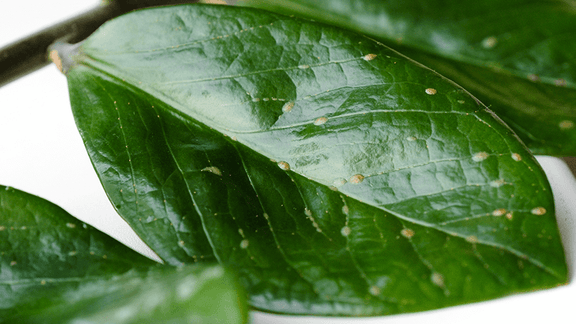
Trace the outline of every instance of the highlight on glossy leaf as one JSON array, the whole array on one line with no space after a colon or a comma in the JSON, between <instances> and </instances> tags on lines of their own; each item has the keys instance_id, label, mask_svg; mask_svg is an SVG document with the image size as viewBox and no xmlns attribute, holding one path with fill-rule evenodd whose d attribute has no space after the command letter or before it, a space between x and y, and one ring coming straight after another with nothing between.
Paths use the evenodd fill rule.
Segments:
<instances>
[{"instance_id":1,"label":"highlight on glossy leaf","mask_svg":"<svg viewBox=\"0 0 576 324\"><path fill-rule=\"evenodd\" d=\"M210 323L218 322L243 323L247 320L247 309L245 295L235 279L221 267L212 265L179 267L163 266L139 254L92 227L75 219L61 208L43 199L10 187L0 186L0 323L64 323L158 323L179 322Z\"/></svg>"},{"instance_id":2,"label":"highlight on glossy leaf","mask_svg":"<svg viewBox=\"0 0 576 324\"><path fill-rule=\"evenodd\" d=\"M567 279L564 255L555 219L551 189L540 166L509 128L475 98L450 81L381 44L363 36L342 29L254 9L222 6L188 5L138 11L108 22L71 53L69 58L75 63L67 72L73 112L90 157L107 194L121 216L166 263L176 265L216 260L236 271L249 296L250 306L266 311L295 314L366 316L420 311L471 302L563 284Z\"/></svg>"},{"instance_id":3,"label":"highlight on glossy leaf","mask_svg":"<svg viewBox=\"0 0 576 324\"><path fill-rule=\"evenodd\" d=\"M340 26L375 37L412 58L426 65L458 83L478 97L508 123L534 153L561 156L576 154L576 129L566 125L573 125L576 120L576 35L573 31L576 27L576 13L573 2L560 0L546 1L530 0L490 1L456 0L443 1L391 0L238 0L237 5L257 7L286 14L293 14Z\"/></svg>"}]
</instances>

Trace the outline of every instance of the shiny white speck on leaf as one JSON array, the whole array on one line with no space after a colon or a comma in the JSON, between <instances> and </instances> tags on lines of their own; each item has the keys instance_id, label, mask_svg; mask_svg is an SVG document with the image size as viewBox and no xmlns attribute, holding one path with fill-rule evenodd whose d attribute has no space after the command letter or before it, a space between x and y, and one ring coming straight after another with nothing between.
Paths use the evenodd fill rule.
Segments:
<instances>
[{"instance_id":1,"label":"shiny white speck on leaf","mask_svg":"<svg viewBox=\"0 0 576 324\"><path fill-rule=\"evenodd\" d=\"M570 129L574 127L574 123L572 121L568 120L564 120L559 123L560 130L561 129L565 130L566 129Z\"/></svg>"},{"instance_id":2,"label":"shiny white speck on leaf","mask_svg":"<svg viewBox=\"0 0 576 324\"><path fill-rule=\"evenodd\" d=\"M444 287L444 279L442 275L439 273L435 272L431 274L431 282L437 286L442 287Z\"/></svg>"},{"instance_id":3,"label":"shiny white speck on leaf","mask_svg":"<svg viewBox=\"0 0 576 324\"><path fill-rule=\"evenodd\" d=\"M489 157L489 154L485 152L479 152L475 154L474 154L472 158L473 161L478 162L485 160Z\"/></svg>"},{"instance_id":4,"label":"shiny white speck on leaf","mask_svg":"<svg viewBox=\"0 0 576 324\"><path fill-rule=\"evenodd\" d=\"M493 48L497 45L498 41L497 37L491 36L490 37L486 37L482 42L482 46L487 49L489 49Z\"/></svg>"},{"instance_id":5,"label":"shiny white speck on leaf","mask_svg":"<svg viewBox=\"0 0 576 324\"><path fill-rule=\"evenodd\" d=\"M360 174L355 174L357 175L353 175L349 180L350 183L355 184L359 184L363 181L365 177L364 176Z\"/></svg>"},{"instance_id":6,"label":"shiny white speck on leaf","mask_svg":"<svg viewBox=\"0 0 576 324\"><path fill-rule=\"evenodd\" d=\"M245 239L240 242L240 247L243 249L247 249L249 245L249 240Z\"/></svg>"},{"instance_id":7,"label":"shiny white speck on leaf","mask_svg":"<svg viewBox=\"0 0 576 324\"><path fill-rule=\"evenodd\" d=\"M71 223L66 223L66 226L69 228L74 228L77 226L75 224Z\"/></svg>"},{"instance_id":8,"label":"shiny white speck on leaf","mask_svg":"<svg viewBox=\"0 0 576 324\"><path fill-rule=\"evenodd\" d=\"M349 207L346 205L345 204L342 208L342 212L343 214L348 215L349 213Z\"/></svg>"},{"instance_id":9,"label":"shiny white speck on leaf","mask_svg":"<svg viewBox=\"0 0 576 324\"><path fill-rule=\"evenodd\" d=\"M367 61L370 61L376 58L378 56L375 54L368 54L364 56L363 59Z\"/></svg>"},{"instance_id":10,"label":"shiny white speck on leaf","mask_svg":"<svg viewBox=\"0 0 576 324\"><path fill-rule=\"evenodd\" d=\"M219 168L218 168L214 166L210 166L202 169L201 171L208 172L215 174L219 176L222 176L222 173Z\"/></svg>"},{"instance_id":11,"label":"shiny white speck on leaf","mask_svg":"<svg viewBox=\"0 0 576 324\"><path fill-rule=\"evenodd\" d=\"M350 235L351 231L351 228L347 226L344 226L341 230L341 234L346 237Z\"/></svg>"},{"instance_id":12,"label":"shiny white speck on leaf","mask_svg":"<svg viewBox=\"0 0 576 324\"><path fill-rule=\"evenodd\" d=\"M493 217L494 216L502 216L506 214L507 210L503 208L500 208L495 210L492 212Z\"/></svg>"},{"instance_id":13,"label":"shiny white speck on leaf","mask_svg":"<svg viewBox=\"0 0 576 324\"><path fill-rule=\"evenodd\" d=\"M501 179L496 180L492 181L489 183L491 187L497 188L503 186L505 184L505 180Z\"/></svg>"},{"instance_id":14,"label":"shiny white speck on leaf","mask_svg":"<svg viewBox=\"0 0 576 324\"><path fill-rule=\"evenodd\" d=\"M426 94L431 95L435 95L437 92L437 90L433 88L429 88L425 89Z\"/></svg>"},{"instance_id":15,"label":"shiny white speck on leaf","mask_svg":"<svg viewBox=\"0 0 576 324\"><path fill-rule=\"evenodd\" d=\"M401 235L407 238L411 238L413 237L415 233L412 229L405 228L401 230Z\"/></svg>"},{"instance_id":16,"label":"shiny white speck on leaf","mask_svg":"<svg viewBox=\"0 0 576 324\"><path fill-rule=\"evenodd\" d=\"M315 125L317 126L322 125L326 123L328 119L325 117L321 117L317 118L314 122L314 126Z\"/></svg>"},{"instance_id":17,"label":"shiny white speck on leaf","mask_svg":"<svg viewBox=\"0 0 576 324\"><path fill-rule=\"evenodd\" d=\"M517 162L522 160L522 157L517 153L513 153L511 156L513 160L517 161Z\"/></svg>"},{"instance_id":18,"label":"shiny white speck on leaf","mask_svg":"<svg viewBox=\"0 0 576 324\"><path fill-rule=\"evenodd\" d=\"M536 207L531 210L531 213L535 215L542 215L546 214L547 211L546 210L544 207Z\"/></svg>"},{"instance_id":19,"label":"shiny white speck on leaf","mask_svg":"<svg viewBox=\"0 0 576 324\"><path fill-rule=\"evenodd\" d=\"M295 104L294 102L287 102L287 104L286 102L282 108L282 111L285 113L291 111Z\"/></svg>"},{"instance_id":20,"label":"shiny white speck on leaf","mask_svg":"<svg viewBox=\"0 0 576 324\"><path fill-rule=\"evenodd\" d=\"M478 238L475 236L468 236L467 238L466 236L466 241L470 243L476 243L478 242Z\"/></svg>"},{"instance_id":21,"label":"shiny white speck on leaf","mask_svg":"<svg viewBox=\"0 0 576 324\"><path fill-rule=\"evenodd\" d=\"M369 293L374 296L376 296L380 295L381 291L381 289L379 287L375 286L371 286L369 289Z\"/></svg>"},{"instance_id":22,"label":"shiny white speck on leaf","mask_svg":"<svg viewBox=\"0 0 576 324\"><path fill-rule=\"evenodd\" d=\"M290 165L286 162L282 161L277 163L278 167L283 170L286 171L290 170Z\"/></svg>"}]
</instances>

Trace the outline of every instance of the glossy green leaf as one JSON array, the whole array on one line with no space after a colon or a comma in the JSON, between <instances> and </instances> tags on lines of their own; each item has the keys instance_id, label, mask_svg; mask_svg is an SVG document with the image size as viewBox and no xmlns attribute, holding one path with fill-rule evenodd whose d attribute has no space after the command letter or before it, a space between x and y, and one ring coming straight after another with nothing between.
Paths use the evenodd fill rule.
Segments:
<instances>
[{"instance_id":1,"label":"glossy green leaf","mask_svg":"<svg viewBox=\"0 0 576 324\"><path fill-rule=\"evenodd\" d=\"M60 208L38 197L8 187L0 186L0 323L38 324L107 323L124 324L135 323L244 323L247 318L247 309L244 294L234 278L219 266L189 266L181 268L160 265L133 251L92 227L77 220Z\"/></svg>"},{"instance_id":2,"label":"glossy green leaf","mask_svg":"<svg viewBox=\"0 0 576 324\"><path fill-rule=\"evenodd\" d=\"M440 57L400 46L398 50L421 63L433 68L438 72L450 78L471 92L483 102L489 104L491 109L513 129L534 154L571 156L576 154L576 133L574 129L576 118L576 91L570 88L551 85L540 82L534 82L527 79L502 73L495 73L489 69Z\"/></svg>"},{"instance_id":3,"label":"glossy green leaf","mask_svg":"<svg viewBox=\"0 0 576 324\"><path fill-rule=\"evenodd\" d=\"M27 313L29 309L46 307L57 302L57 297L75 289L82 284L120 275L132 269L142 269L150 267L156 263L133 251L92 227L79 221L57 206L38 197L8 187L0 186L0 322L9 317Z\"/></svg>"},{"instance_id":4,"label":"glossy green leaf","mask_svg":"<svg viewBox=\"0 0 576 324\"><path fill-rule=\"evenodd\" d=\"M370 315L419 311L491 298L517 292L555 286L566 282L566 268L549 185L537 162L510 130L477 100L451 82L382 45L360 35L332 27L246 8L192 5L138 11L119 18L103 26L80 46L60 51L65 57L73 112L90 157L106 191L117 210L162 259L174 265L215 259L237 271L254 307L268 311L299 314Z\"/></svg>"},{"instance_id":5,"label":"glossy green leaf","mask_svg":"<svg viewBox=\"0 0 576 324\"><path fill-rule=\"evenodd\" d=\"M120 324L159 323L173 324L190 323L228 323L235 324L246 323L248 314L245 296L235 279L220 266L188 266L181 268L167 266L152 268L148 271L130 271L114 278L90 281L63 295L63 300L55 306L31 310L19 317L11 318L13 323L32 324L71 323L93 324L110 323Z\"/></svg>"},{"instance_id":6,"label":"glossy green leaf","mask_svg":"<svg viewBox=\"0 0 576 324\"><path fill-rule=\"evenodd\" d=\"M349 28L385 40L388 44L455 81L477 96L507 122L534 153L556 155L576 155L576 100L576 15L575 1L563 0L462 1L366 0L242 0L238 4L263 8L283 13L291 13Z\"/></svg>"}]
</instances>

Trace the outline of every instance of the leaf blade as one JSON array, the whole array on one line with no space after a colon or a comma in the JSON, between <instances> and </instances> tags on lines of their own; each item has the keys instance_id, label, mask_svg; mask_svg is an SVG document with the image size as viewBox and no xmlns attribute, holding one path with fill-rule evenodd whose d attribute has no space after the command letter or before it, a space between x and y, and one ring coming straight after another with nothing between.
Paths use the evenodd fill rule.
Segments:
<instances>
[{"instance_id":1,"label":"leaf blade","mask_svg":"<svg viewBox=\"0 0 576 324\"><path fill-rule=\"evenodd\" d=\"M154 210L157 218L169 219L161 199L155 194L145 194L136 209L134 197L123 198L119 189L132 193L162 191L162 181L141 181L137 174L150 179L154 169L178 176L178 185L170 192L193 205L196 219L177 221L200 223L206 237L188 236L184 243L211 248L217 260L238 270L253 307L270 311L304 314L376 315L418 311L500 296L516 291L553 286L566 280L566 270L549 186L537 162L504 124L476 100L454 84L389 49L366 38L342 30L254 10L200 6L184 6L139 12L112 22L81 46L75 59L78 65L68 72L74 114L101 180L115 205L130 203L130 212L118 211L144 238L151 229L139 226L144 214ZM453 260L444 274L433 270L443 264L422 261L411 240L427 230L447 241L454 240L454 253L471 257L473 267L462 267ZM528 255L529 278L515 277L508 285L487 270L476 244L493 260L496 249L510 265ZM166 246L151 244L160 257L175 263L201 261L191 255L177 256L177 238L172 237ZM472 286L481 288L488 279L491 283L480 295L452 293L469 273L482 273ZM523 238L525 220L533 232L533 222L544 222L552 239L547 244L532 234ZM110 152L108 164L124 165L120 174L104 174L98 160L99 152ZM137 141L153 136L162 137L144 154ZM112 115L100 124L90 113L94 108ZM128 165L126 150L142 160ZM137 136L123 136L120 129L131 127ZM507 230L522 238L519 243L507 237ZM469 227L457 225L467 217L474 221ZM126 30L142 33L142 37L127 36ZM379 242L364 253L367 242ZM383 266L385 255L395 258ZM219 26L210 24L218 16ZM134 173L129 165L140 165ZM507 268L513 274L523 270Z\"/></svg>"},{"instance_id":2,"label":"leaf blade","mask_svg":"<svg viewBox=\"0 0 576 324\"><path fill-rule=\"evenodd\" d=\"M283 1L248 1L240 1L239 5L251 6L284 13L288 12L355 30L385 40L390 45L427 65L470 90L506 120L534 153L561 156L573 155L576 150L573 143L574 129L573 105L575 69L572 45L576 43L572 32L575 12L573 4L566 1L542 1L520 0L503 3L498 1L477 3L472 1L462 8L462 2L440 1L421 3L410 1L311 1L305 0ZM543 123L534 123L534 115L547 117Z\"/></svg>"}]
</instances>

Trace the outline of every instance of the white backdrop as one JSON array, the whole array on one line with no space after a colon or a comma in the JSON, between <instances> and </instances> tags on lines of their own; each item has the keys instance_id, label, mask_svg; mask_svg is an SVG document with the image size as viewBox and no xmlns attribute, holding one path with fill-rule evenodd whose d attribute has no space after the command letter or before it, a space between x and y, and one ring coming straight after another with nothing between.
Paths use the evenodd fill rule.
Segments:
<instances>
[{"instance_id":1,"label":"white backdrop","mask_svg":"<svg viewBox=\"0 0 576 324\"><path fill-rule=\"evenodd\" d=\"M35 194L56 203L78 218L98 228L145 255L155 258L154 254L139 239L113 209L98 181L75 126L71 112L65 77L58 72L55 66L51 65L1 88L0 93L0 184L7 185ZM306 324L335 323L356 323L360 324L457 323L560 323L573 322L576 302L576 287L572 284L548 290L512 296L491 301L414 314L356 319L282 316L257 313L252 313L252 323ZM97 5L97 0L3 0L0 4L0 48L35 31L75 15ZM575 262L576 240L576 181L562 160L549 157L537 157L550 179L555 197L558 221L563 239L572 279Z\"/></svg>"}]
</instances>

